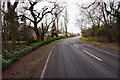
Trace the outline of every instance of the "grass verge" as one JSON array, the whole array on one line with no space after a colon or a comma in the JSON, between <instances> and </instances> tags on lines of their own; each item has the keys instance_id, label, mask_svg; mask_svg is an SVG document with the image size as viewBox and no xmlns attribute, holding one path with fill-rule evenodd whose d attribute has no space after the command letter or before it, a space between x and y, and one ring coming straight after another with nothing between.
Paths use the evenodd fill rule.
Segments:
<instances>
[{"instance_id":1,"label":"grass verge","mask_svg":"<svg viewBox=\"0 0 120 80\"><path fill-rule=\"evenodd\" d=\"M42 46L31 52L27 55L22 57L13 64L9 66L9 68L3 71L2 76L3 80L5 78L36 78L40 79L40 75L41 75L45 65L47 59L50 52L56 43L57 43L61 40L63 40L61 39L59 40L57 40L46 45Z\"/></svg>"},{"instance_id":2,"label":"grass verge","mask_svg":"<svg viewBox=\"0 0 120 80\"><path fill-rule=\"evenodd\" d=\"M29 46L25 47L25 48L20 50L16 50L9 52L6 50L3 51L2 56L2 69L4 70L9 67L12 63L19 59L23 56L26 55L31 52L42 46L50 43L55 41L58 42L55 40L59 40L64 38L66 37L61 36L60 37L54 38L49 39L44 41L34 43Z\"/></svg>"},{"instance_id":3,"label":"grass verge","mask_svg":"<svg viewBox=\"0 0 120 80\"><path fill-rule=\"evenodd\" d=\"M98 42L98 39L96 38L88 38L80 37L80 40L92 45L100 47L106 49L111 50L117 53L118 53L118 48L120 48L117 43L104 43Z\"/></svg>"}]
</instances>

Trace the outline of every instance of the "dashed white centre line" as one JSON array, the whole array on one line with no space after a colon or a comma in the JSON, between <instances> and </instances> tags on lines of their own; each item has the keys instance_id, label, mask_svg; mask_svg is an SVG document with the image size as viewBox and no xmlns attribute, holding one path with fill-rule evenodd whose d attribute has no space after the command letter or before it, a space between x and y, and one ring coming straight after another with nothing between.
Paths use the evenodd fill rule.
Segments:
<instances>
[{"instance_id":1,"label":"dashed white centre line","mask_svg":"<svg viewBox=\"0 0 120 80\"><path fill-rule=\"evenodd\" d=\"M83 51L96 59L100 61L101 61L103 60L97 57L85 50L83 50ZM77 44L73 41L70 42L74 44L73 45L77 48L79 48L79 46L77 46ZM88 46L90 46L89 44Z\"/></svg>"},{"instance_id":2,"label":"dashed white centre line","mask_svg":"<svg viewBox=\"0 0 120 80\"><path fill-rule=\"evenodd\" d=\"M78 46L74 44L75 47L80 48Z\"/></svg>"},{"instance_id":3,"label":"dashed white centre line","mask_svg":"<svg viewBox=\"0 0 120 80\"><path fill-rule=\"evenodd\" d=\"M76 42L72 41L70 42L77 48L79 48L79 46L76 46L78 45L74 43Z\"/></svg>"},{"instance_id":4,"label":"dashed white centre line","mask_svg":"<svg viewBox=\"0 0 120 80\"><path fill-rule=\"evenodd\" d=\"M70 42L73 43L73 41Z\"/></svg>"},{"instance_id":5,"label":"dashed white centre line","mask_svg":"<svg viewBox=\"0 0 120 80\"><path fill-rule=\"evenodd\" d=\"M83 50L83 51L96 59L100 61L101 61L103 60L99 58L90 53L85 50Z\"/></svg>"},{"instance_id":6,"label":"dashed white centre line","mask_svg":"<svg viewBox=\"0 0 120 80\"><path fill-rule=\"evenodd\" d=\"M75 41L72 42L75 43Z\"/></svg>"}]
</instances>

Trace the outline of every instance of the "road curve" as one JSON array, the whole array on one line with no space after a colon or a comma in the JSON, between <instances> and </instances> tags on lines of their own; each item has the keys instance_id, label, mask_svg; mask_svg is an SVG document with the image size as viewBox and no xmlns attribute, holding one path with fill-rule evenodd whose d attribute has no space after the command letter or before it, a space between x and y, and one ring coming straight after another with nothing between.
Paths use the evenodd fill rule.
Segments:
<instances>
[{"instance_id":1,"label":"road curve","mask_svg":"<svg viewBox=\"0 0 120 80\"><path fill-rule=\"evenodd\" d=\"M98 47L95 47L79 40L80 37L75 37L73 38L68 38L57 43L51 54L50 58L48 62L47 67L45 71L44 78L118 78L118 55L116 53L109 51L107 51Z\"/></svg>"}]
</instances>

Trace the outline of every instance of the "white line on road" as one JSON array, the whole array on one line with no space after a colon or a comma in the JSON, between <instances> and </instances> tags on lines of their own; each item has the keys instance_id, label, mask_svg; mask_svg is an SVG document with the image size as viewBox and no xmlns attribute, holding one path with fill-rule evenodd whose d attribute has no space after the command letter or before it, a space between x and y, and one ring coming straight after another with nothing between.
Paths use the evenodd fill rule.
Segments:
<instances>
[{"instance_id":1,"label":"white line on road","mask_svg":"<svg viewBox=\"0 0 120 80\"><path fill-rule=\"evenodd\" d=\"M72 40L71 43L73 43Z\"/></svg>"},{"instance_id":2,"label":"white line on road","mask_svg":"<svg viewBox=\"0 0 120 80\"><path fill-rule=\"evenodd\" d=\"M85 50L83 50L84 52L90 55L96 59L100 61L101 61L103 60L99 58L90 53Z\"/></svg>"},{"instance_id":3,"label":"white line on road","mask_svg":"<svg viewBox=\"0 0 120 80\"><path fill-rule=\"evenodd\" d=\"M70 42L77 48L79 48L79 46L77 46L77 44L73 41Z\"/></svg>"},{"instance_id":4,"label":"white line on road","mask_svg":"<svg viewBox=\"0 0 120 80\"><path fill-rule=\"evenodd\" d=\"M74 40L73 43L75 43L76 44Z\"/></svg>"},{"instance_id":5,"label":"white line on road","mask_svg":"<svg viewBox=\"0 0 120 80\"><path fill-rule=\"evenodd\" d=\"M78 46L74 44L75 47L80 48Z\"/></svg>"},{"instance_id":6,"label":"white line on road","mask_svg":"<svg viewBox=\"0 0 120 80\"><path fill-rule=\"evenodd\" d=\"M47 67L48 62L50 58L52 52L55 47L55 44L54 46L49 54L44 67L40 78L42 79L44 77L45 71Z\"/></svg>"}]
</instances>

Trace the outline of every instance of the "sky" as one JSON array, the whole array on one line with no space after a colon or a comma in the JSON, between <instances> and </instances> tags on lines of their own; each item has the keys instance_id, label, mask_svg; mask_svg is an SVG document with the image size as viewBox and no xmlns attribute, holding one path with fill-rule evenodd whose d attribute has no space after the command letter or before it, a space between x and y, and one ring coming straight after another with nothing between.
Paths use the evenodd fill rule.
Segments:
<instances>
[{"instance_id":1,"label":"sky","mask_svg":"<svg viewBox=\"0 0 120 80\"><path fill-rule=\"evenodd\" d=\"M79 27L76 23L76 18L77 20L78 16L80 16L79 12L80 12L79 8L76 3L78 3L80 5L85 4L83 5L87 5L86 6L90 4L90 2L95 1L93 0L66 0L67 4L68 13L69 17L68 26L68 32L79 33L81 33L80 26Z\"/></svg>"},{"instance_id":2,"label":"sky","mask_svg":"<svg viewBox=\"0 0 120 80\"><path fill-rule=\"evenodd\" d=\"M78 15L79 17L79 9L77 5L76 6L77 0L67 0L68 5L67 3L68 16L68 32L75 33L80 33L80 29L76 24L76 19Z\"/></svg>"}]
</instances>

